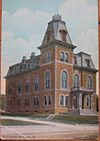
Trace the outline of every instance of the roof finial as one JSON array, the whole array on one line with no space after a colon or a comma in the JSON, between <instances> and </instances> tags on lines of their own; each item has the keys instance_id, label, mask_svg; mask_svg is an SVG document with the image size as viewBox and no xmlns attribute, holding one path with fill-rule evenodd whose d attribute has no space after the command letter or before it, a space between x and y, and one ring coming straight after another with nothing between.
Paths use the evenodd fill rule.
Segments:
<instances>
[{"instance_id":1,"label":"roof finial","mask_svg":"<svg viewBox=\"0 0 100 141\"><path fill-rule=\"evenodd\" d=\"M57 16L55 13L53 17L52 15L52 20L56 21L57 20L61 20L61 15L57 14Z\"/></svg>"}]
</instances>

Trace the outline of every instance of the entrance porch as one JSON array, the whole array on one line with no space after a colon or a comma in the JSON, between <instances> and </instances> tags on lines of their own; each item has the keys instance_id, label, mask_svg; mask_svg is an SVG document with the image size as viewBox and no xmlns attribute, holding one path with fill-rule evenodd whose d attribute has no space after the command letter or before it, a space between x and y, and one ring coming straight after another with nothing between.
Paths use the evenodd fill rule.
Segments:
<instances>
[{"instance_id":1,"label":"entrance porch","mask_svg":"<svg viewBox=\"0 0 100 141\"><path fill-rule=\"evenodd\" d=\"M96 106L96 95L93 90L87 89L77 88L73 88L71 91L71 95L70 99L71 103L71 109L70 113L73 114L88 115L97 115Z\"/></svg>"}]
</instances>

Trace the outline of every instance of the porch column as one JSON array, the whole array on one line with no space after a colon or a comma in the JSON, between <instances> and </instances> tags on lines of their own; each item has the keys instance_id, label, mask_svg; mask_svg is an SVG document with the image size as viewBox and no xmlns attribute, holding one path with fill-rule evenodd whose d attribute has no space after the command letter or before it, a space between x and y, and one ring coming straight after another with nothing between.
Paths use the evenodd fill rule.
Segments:
<instances>
[{"instance_id":1,"label":"porch column","mask_svg":"<svg viewBox=\"0 0 100 141\"><path fill-rule=\"evenodd\" d=\"M91 93L90 95L90 110L91 108Z\"/></svg>"},{"instance_id":2,"label":"porch column","mask_svg":"<svg viewBox=\"0 0 100 141\"><path fill-rule=\"evenodd\" d=\"M80 93L79 96L79 109L82 109L82 93Z\"/></svg>"}]
</instances>

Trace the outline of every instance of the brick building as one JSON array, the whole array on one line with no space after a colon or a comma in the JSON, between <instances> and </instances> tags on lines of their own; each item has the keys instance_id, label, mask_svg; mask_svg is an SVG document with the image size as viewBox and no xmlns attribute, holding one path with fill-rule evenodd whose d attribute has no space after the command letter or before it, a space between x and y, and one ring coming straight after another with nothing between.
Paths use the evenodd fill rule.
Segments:
<instances>
[{"instance_id":1,"label":"brick building","mask_svg":"<svg viewBox=\"0 0 100 141\"><path fill-rule=\"evenodd\" d=\"M96 74L97 70L96 70L90 55L86 53L82 52L75 54L73 50L77 47L73 45L66 26L65 22L61 20L61 16L57 15L54 15L49 23L43 40L41 46L37 47L40 51L40 55L36 56L34 52L32 52L30 58L28 59L24 55L21 62L9 67L8 72L6 76L6 92L7 104L6 111L13 113L31 113L31 114L35 112L40 113L46 113L44 112L53 113L72 113L85 114L83 113L93 114L95 113L96 105Z\"/></svg>"}]
</instances>

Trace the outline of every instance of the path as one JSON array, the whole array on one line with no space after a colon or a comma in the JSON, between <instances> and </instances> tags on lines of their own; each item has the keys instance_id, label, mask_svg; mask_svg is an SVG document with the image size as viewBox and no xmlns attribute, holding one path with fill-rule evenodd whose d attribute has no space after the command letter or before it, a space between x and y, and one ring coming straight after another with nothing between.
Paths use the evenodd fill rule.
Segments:
<instances>
[{"instance_id":1,"label":"path","mask_svg":"<svg viewBox=\"0 0 100 141\"><path fill-rule=\"evenodd\" d=\"M0 118L5 119L12 119L16 120L32 122L39 123L41 123L45 125L40 125L24 126L1 126L1 130L2 138L4 137L6 138L10 137L11 138L27 138L25 139L34 138L72 138L83 138L94 137L92 138L98 137L99 127L96 125L87 125L79 124L73 125L60 123L56 123L47 121L43 121L34 119L30 119L26 117L3 117L3 116Z\"/></svg>"}]
</instances>

